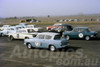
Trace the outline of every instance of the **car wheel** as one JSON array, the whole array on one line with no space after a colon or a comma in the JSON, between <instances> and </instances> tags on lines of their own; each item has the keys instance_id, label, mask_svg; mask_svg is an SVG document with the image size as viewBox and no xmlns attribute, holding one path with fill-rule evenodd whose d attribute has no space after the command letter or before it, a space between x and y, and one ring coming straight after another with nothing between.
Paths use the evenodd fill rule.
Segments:
<instances>
[{"instance_id":1,"label":"car wheel","mask_svg":"<svg viewBox=\"0 0 100 67\"><path fill-rule=\"evenodd\" d=\"M11 41L15 39L14 38L13 36L10 36L10 39Z\"/></svg>"},{"instance_id":2,"label":"car wheel","mask_svg":"<svg viewBox=\"0 0 100 67\"><path fill-rule=\"evenodd\" d=\"M32 47L30 43L28 43L27 46L27 48L31 49Z\"/></svg>"},{"instance_id":3,"label":"car wheel","mask_svg":"<svg viewBox=\"0 0 100 67\"><path fill-rule=\"evenodd\" d=\"M49 50L50 48L50 51L55 51L56 50L55 46L51 45L53 46L50 46Z\"/></svg>"},{"instance_id":4,"label":"car wheel","mask_svg":"<svg viewBox=\"0 0 100 67\"><path fill-rule=\"evenodd\" d=\"M2 32L1 34L2 38L4 35Z\"/></svg>"},{"instance_id":5,"label":"car wheel","mask_svg":"<svg viewBox=\"0 0 100 67\"><path fill-rule=\"evenodd\" d=\"M70 36L68 35L66 35L66 39L69 40L70 38Z\"/></svg>"},{"instance_id":6,"label":"car wheel","mask_svg":"<svg viewBox=\"0 0 100 67\"><path fill-rule=\"evenodd\" d=\"M91 37L87 36L86 35L85 40L90 40L90 38Z\"/></svg>"},{"instance_id":7,"label":"car wheel","mask_svg":"<svg viewBox=\"0 0 100 67\"><path fill-rule=\"evenodd\" d=\"M61 30L58 30L58 32L61 32Z\"/></svg>"}]
</instances>

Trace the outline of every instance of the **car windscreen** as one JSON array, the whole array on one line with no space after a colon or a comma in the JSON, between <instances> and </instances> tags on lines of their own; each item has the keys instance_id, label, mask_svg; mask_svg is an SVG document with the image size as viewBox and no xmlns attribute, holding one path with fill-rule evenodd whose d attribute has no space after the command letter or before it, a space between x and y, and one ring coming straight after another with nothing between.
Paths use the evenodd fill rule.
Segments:
<instances>
[{"instance_id":1,"label":"car windscreen","mask_svg":"<svg viewBox=\"0 0 100 67\"><path fill-rule=\"evenodd\" d=\"M58 40L62 38L61 37L60 35L55 35L54 40Z\"/></svg>"},{"instance_id":2,"label":"car windscreen","mask_svg":"<svg viewBox=\"0 0 100 67\"><path fill-rule=\"evenodd\" d=\"M32 29L28 29L28 31L27 29L28 33L33 33L35 31Z\"/></svg>"}]
</instances>

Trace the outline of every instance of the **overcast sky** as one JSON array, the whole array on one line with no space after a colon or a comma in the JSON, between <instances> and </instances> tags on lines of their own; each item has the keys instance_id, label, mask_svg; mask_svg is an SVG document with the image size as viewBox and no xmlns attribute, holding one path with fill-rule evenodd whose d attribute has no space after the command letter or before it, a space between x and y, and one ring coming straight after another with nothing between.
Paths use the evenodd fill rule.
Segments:
<instances>
[{"instance_id":1,"label":"overcast sky","mask_svg":"<svg viewBox=\"0 0 100 67\"><path fill-rule=\"evenodd\" d=\"M18 16L16 17L31 16L45 16L49 15L54 16L60 16L73 15L88 14L100 14L100 0L0 0L0 17L11 17Z\"/></svg>"}]
</instances>

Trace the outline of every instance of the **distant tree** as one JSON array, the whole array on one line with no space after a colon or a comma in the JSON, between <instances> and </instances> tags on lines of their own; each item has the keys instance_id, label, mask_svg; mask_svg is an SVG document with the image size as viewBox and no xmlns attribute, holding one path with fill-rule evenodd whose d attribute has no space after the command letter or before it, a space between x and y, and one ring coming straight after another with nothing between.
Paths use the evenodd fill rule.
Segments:
<instances>
[{"instance_id":1,"label":"distant tree","mask_svg":"<svg viewBox=\"0 0 100 67\"><path fill-rule=\"evenodd\" d=\"M12 18L17 19L16 15L15 17Z\"/></svg>"},{"instance_id":2,"label":"distant tree","mask_svg":"<svg viewBox=\"0 0 100 67\"><path fill-rule=\"evenodd\" d=\"M48 15L48 19L50 16L51 15Z\"/></svg>"}]
</instances>

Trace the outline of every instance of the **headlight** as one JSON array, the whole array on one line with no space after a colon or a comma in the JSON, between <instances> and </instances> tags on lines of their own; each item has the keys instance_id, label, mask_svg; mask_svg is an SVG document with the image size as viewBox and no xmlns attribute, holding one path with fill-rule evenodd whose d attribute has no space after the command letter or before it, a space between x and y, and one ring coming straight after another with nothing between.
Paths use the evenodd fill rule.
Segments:
<instances>
[{"instance_id":1,"label":"headlight","mask_svg":"<svg viewBox=\"0 0 100 67\"><path fill-rule=\"evenodd\" d=\"M91 37L94 37L94 35L91 35Z\"/></svg>"}]
</instances>

